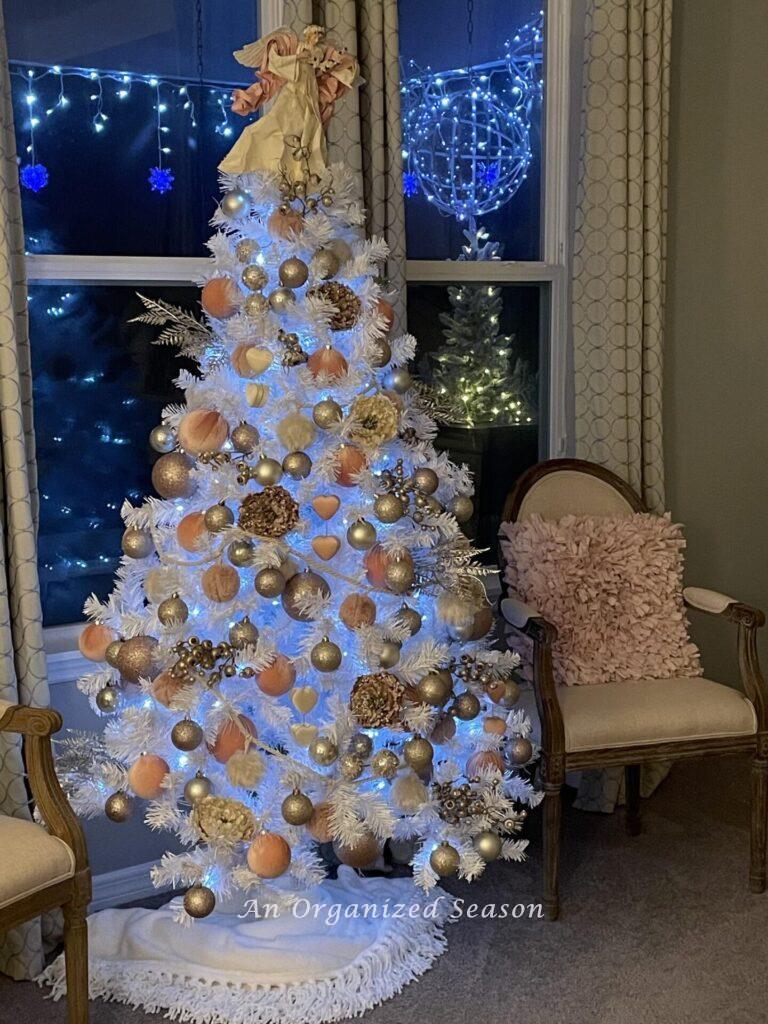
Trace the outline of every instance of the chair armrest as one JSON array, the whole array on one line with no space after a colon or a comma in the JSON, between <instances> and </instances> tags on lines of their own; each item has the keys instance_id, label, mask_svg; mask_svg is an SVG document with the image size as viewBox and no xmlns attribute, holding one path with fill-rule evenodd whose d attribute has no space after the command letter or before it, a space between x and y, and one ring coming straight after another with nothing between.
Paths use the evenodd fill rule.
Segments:
<instances>
[{"instance_id":1,"label":"chair armrest","mask_svg":"<svg viewBox=\"0 0 768 1024\"><path fill-rule=\"evenodd\" d=\"M61 729L63 723L59 713L50 708L44 708L24 706L5 701L0 701L0 732L18 733L31 736L48 737Z\"/></svg>"},{"instance_id":2,"label":"chair armrest","mask_svg":"<svg viewBox=\"0 0 768 1024\"><path fill-rule=\"evenodd\" d=\"M688 587L683 589L683 596L686 606L710 614L723 616L731 620L753 628L761 628L765 623L765 615L761 610L741 602L727 595L710 589L694 587Z\"/></svg>"}]
</instances>

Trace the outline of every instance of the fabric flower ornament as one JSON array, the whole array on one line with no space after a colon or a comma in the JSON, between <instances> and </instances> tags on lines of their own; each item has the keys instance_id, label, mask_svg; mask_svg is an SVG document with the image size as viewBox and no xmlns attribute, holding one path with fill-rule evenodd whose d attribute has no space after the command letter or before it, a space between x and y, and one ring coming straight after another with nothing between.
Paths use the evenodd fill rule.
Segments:
<instances>
[{"instance_id":1,"label":"fabric flower ornament","mask_svg":"<svg viewBox=\"0 0 768 1024\"><path fill-rule=\"evenodd\" d=\"M377 447L393 439L397 435L399 416L397 407L385 394L378 394L357 398L351 406L346 422L344 433L346 438L364 447Z\"/></svg>"}]
</instances>

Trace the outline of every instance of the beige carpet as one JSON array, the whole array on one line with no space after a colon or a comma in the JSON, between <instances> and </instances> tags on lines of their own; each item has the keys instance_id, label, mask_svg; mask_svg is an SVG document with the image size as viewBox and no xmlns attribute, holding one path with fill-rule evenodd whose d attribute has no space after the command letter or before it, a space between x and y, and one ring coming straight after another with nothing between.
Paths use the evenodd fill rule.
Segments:
<instances>
[{"instance_id":1,"label":"beige carpet","mask_svg":"<svg viewBox=\"0 0 768 1024\"><path fill-rule=\"evenodd\" d=\"M449 951L433 970L394 999L366 1015L365 1024L587 1024L765 1024L768 1020L768 894L755 896L748 893L748 769L745 761L722 759L680 766L644 806L645 832L635 840L625 836L621 814L605 817L567 810L562 877L563 913L560 922L465 919L449 929ZM453 886L457 894L475 901L533 901L538 895L538 822L530 828L536 839L528 864L491 870L479 884ZM6 1024L65 1024L64 1003L51 1004L34 985L0 981L0 1021ZM137 1024L150 1018L119 1004L92 1003L91 1024Z\"/></svg>"}]
</instances>

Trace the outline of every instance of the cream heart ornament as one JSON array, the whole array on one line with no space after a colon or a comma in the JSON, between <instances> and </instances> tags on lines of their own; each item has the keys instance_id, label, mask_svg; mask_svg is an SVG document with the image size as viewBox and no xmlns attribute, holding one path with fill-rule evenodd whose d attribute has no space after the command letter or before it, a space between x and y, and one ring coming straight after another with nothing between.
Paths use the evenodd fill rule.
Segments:
<instances>
[{"instance_id":1,"label":"cream heart ornament","mask_svg":"<svg viewBox=\"0 0 768 1024\"><path fill-rule=\"evenodd\" d=\"M338 496L334 495L319 495L312 500L312 507L319 517L327 521L331 519L337 512L340 506L340 500Z\"/></svg>"},{"instance_id":2,"label":"cream heart ornament","mask_svg":"<svg viewBox=\"0 0 768 1024\"><path fill-rule=\"evenodd\" d=\"M318 732L317 726L304 723L295 723L290 726L291 733L295 741L302 747L307 748L317 736Z\"/></svg>"},{"instance_id":3,"label":"cream heart ornament","mask_svg":"<svg viewBox=\"0 0 768 1024\"><path fill-rule=\"evenodd\" d=\"M250 407L260 407L264 406L268 398L269 392L269 388L266 384L251 382L246 385L246 399Z\"/></svg>"},{"instance_id":4,"label":"cream heart ornament","mask_svg":"<svg viewBox=\"0 0 768 1024\"><path fill-rule=\"evenodd\" d=\"M307 714L313 710L317 703L318 699L318 693L313 687L308 686L294 688L291 694L291 700L295 708L302 714Z\"/></svg>"},{"instance_id":5,"label":"cream heart ornament","mask_svg":"<svg viewBox=\"0 0 768 1024\"><path fill-rule=\"evenodd\" d=\"M336 536L329 535L315 537L312 541L311 545L316 554L322 559L327 561L333 558L337 553L341 545L340 541Z\"/></svg>"},{"instance_id":6,"label":"cream heart ornament","mask_svg":"<svg viewBox=\"0 0 768 1024\"><path fill-rule=\"evenodd\" d=\"M273 355L268 349L256 346L247 349L245 353L245 359L247 364L255 374L260 375L266 371L271 365L273 361Z\"/></svg>"}]
</instances>

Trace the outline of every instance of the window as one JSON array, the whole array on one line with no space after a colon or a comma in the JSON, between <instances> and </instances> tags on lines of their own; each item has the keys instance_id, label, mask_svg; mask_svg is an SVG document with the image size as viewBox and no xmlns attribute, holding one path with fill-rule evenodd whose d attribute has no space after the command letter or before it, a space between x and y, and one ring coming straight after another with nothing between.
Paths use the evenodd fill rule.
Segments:
<instances>
[{"instance_id":1,"label":"window","mask_svg":"<svg viewBox=\"0 0 768 1024\"><path fill-rule=\"evenodd\" d=\"M498 516L511 481L538 458L563 453L563 365L566 289L565 261L568 47L567 2L551 0L542 11L540 0L424 0L416 5L403 0L399 4L409 328L419 341L419 373L435 390L446 419L437 441L455 461L468 463L476 480L475 513L466 530L495 562Z\"/></svg>"},{"instance_id":2,"label":"window","mask_svg":"<svg viewBox=\"0 0 768 1024\"><path fill-rule=\"evenodd\" d=\"M203 267L208 225L218 193L217 165L233 141L235 124L228 105L232 86L246 83L251 75L232 59L233 43L258 37L257 2L235 5L219 0L136 0L128 5L111 2L41 0L32 7L21 0L6 0L5 9L30 280L30 327L35 388L35 418L41 499L39 541L41 593L50 649L71 647L71 624L81 621L83 600L91 591L107 595L120 554L121 502L150 492L151 453L146 439L164 406L180 397L172 384L180 366L174 350L152 345L153 329L127 322L141 310L136 290L190 307L199 300L196 281ZM277 26L273 3L264 0L265 31Z\"/></svg>"}]
</instances>

